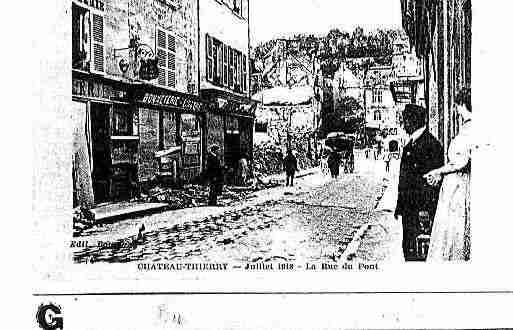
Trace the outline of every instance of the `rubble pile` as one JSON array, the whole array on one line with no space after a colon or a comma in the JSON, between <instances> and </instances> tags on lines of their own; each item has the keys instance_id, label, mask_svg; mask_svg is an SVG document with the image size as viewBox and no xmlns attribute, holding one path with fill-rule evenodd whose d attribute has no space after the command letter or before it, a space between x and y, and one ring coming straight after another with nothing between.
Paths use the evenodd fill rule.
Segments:
<instances>
[{"instance_id":1,"label":"rubble pile","mask_svg":"<svg viewBox=\"0 0 513 330\"><path fill-rule=\"evenodd\" d=\"M256 177L260 177L266 175L276 174L282 172L283 167L282 164L283 154L280 147L270 143L262 143L254 146L253 155L253 161L254 173Z\"/></svg>"},{"instance_id":2,"label":"rubble pile","mask_svg":"<svg viewBox=\"0 0 513 330\"><path fill-rule=\"evenodd\" d=\"M93 217L92 213L88 210L84 208L80 207L77 207L73 209L73 225L74 233L78 234L82 231L86 229L91 227L93 224Z\"/></svg>"},{"instance_id":3,"label":"rubble pile","mask_svg":"<svg viewBox=\"0 0 513 330\"><path fill-rule=\"evenodd\" d=\"M259 177L267 175L277 174L283 172L283 165L282 161L284 156L284 151L281 147L269 142L254 145L254 154L253 158L254 166L254 173L256 177ZM298 163L298 167L301 169L308 169L317 166L316 161L313 156L308 150L308 142L301 139L297 139L293 144L293 151Z\"/></svg>"},{"instance_id":4,"label":"rubble pile","mask_svg":"<svg viewBox=\"0 0 513 330\"><path fill-rule=\"evenodd\" d=\"M208 193L209 189L207 185L187 185L180 189L159 187L149 190L147 194L141 197L142 201L156 203L165 203L169 204L170 209L180 209L207 205L208 201ZM218 204L224 206L245 200L252 197L253 193L257 191L277 186L279 184L275 182L265 183L259 180L253 180L251 185L246 187L225 186L222 193L218 198Z\"/></svg>"}]
</instances>

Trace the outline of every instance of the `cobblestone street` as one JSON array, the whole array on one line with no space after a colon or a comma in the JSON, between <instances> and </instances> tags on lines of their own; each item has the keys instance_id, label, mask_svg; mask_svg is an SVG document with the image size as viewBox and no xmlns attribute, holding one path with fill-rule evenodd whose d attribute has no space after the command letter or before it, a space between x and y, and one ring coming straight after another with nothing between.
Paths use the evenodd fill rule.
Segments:
<instances>
[{"instance_id":1,"label":"cobblestone street","mask_svg":"<svg viewBox=\"0 0 513 330\"><path fill-rule=\"evenodd\" d=\"M369 223L378 223L383 216L383 211L376 211L376 206L383 193L387 180L381 168L383 162L367 160L357 156L356 174L344 174L335 181L319 172L301 179L294 188L281 187L264 191L261 196L235 207L227 208L202 208L203 212L191 210L179 210L126 221L111 225L118 229L118 235L112 235L113 229L100 228L90 233L88 248L76 250L74 254L75 262L130 262L137 261L160 262L229 262L233 263L287 261L299 264L306 262L338 262L360 227ZM374 244L365 242L359 250L364 260L372 260L368 246ZM142 240L137 240L135 228L144 223L147 229ZM184 219L173 219L180 214Z\"/></svg>"}]
</instances>

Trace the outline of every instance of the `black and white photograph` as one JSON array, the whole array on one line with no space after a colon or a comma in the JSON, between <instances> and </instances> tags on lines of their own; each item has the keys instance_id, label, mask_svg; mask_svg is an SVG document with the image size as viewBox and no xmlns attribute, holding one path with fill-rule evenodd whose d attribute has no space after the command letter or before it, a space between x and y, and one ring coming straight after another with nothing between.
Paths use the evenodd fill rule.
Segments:
<instances>
[{"instance_id":1,"label":"black and white photograph","mask_svg":"<svg viewBox=\"0 0 513 330\"><path fill-rule=\"evenodd\" d=\"M35 93L40 110L34 112L32 140L32 218L34 327L59 330L68 322L75 329L195 329L438 328L462 326L447 319L463 319L465 327L479 326L476 301L488 310L495 295L511 297L509 257L510 224L509 191L511 134L508 99L510 45L501 34L508 28L495 26L508 20L507 10L470 0L65 0L50 4L51 24L41 28L35 46L41 78ZM98 323L81 320L82 309L98 316ZM304 303L335 316L326 318L313 309L310 316ZM289 326L276 324L281 316L294 320ZM269 317L256 322L252 310ZM492 48L506 58L497 60L491 55Z\"/></svg>"},{"instance_id":2,"label":"black and white photograph","mask_svg":"<svg viewBox=\"0 0 513 330\"><path fill-rule=\"evenodd\" d=\"M73 145L72 164L73 194L73 256L75 263L138 263L144 268L162 264L192 264L186 267L223 267L304 269L351 267L374 269L382 262L422 261L433 262L469 261L471 256L470 181L471 155L474 147L470 132L472 113L471 90L471 50L472 12L471 1L454 1L449 9L435 1L394 1L397 12L377 23L375 29L329 27L319 34L318 23L312 25L313 31L290 34L287 28L277 38L251 32L262 30L262 17L251 21L253 5L250 0L179 0L71 1L72 56L72 105Z\"/></svg>"}]
</instances>

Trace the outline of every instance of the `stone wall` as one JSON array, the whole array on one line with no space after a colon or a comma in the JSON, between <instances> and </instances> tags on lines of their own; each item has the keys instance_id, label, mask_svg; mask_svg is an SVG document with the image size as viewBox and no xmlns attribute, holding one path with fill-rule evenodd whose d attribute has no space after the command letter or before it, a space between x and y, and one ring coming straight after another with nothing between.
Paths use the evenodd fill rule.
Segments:
<instances>
[{"instance_id":1,"label":"stone wall","mask_svg":"<svg viewBox=\"0 0 513 330\"><path fill-rule=\"evenodd\" d=\"M138 38L139 42L148 46L155 52L156 44L156 27L158 26L173 33L176 37L176 90L180 92L198 94L198 16L196 0L180 0L177 8L172 7L159 0L105 0L105 27L104 32L106 53L106 71L109 75L122 76L129 78L134 78L136 69L134 52L130 50L119 50L128 47L131 38ZM124 58L131 64L127 73L123 74L119 68L119 61ZM118 49L115 54L114 49ZM156 83L156 79L151 82Z\"/></svg>"}]
</instances>

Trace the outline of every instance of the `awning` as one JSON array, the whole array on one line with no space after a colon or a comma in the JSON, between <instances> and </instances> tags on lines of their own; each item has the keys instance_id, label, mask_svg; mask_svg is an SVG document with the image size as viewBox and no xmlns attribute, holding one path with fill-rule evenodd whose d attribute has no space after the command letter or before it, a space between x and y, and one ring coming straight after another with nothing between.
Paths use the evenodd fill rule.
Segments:
<instances>
[{"instance_id":1,"label":"awning","mask_svg":"<svg viewBox=\"0 0 513 330\"><path fill-rule=\"evenodd\" d=\"M200 91L200 98L209 104L209 111L225 114L246 117L254 117L257 102L253 101L249 98L244 96L216 89L204 89Z\"/></svg>"},{"instance_id":2,"label":"awning","mask_svg":"<svg viewBox=\"0 0 513 330\"><path fill-rule=\"evenodd\" d=\"M255 94L252 98L253 101L259 102L267 106L275 105L276 106L299 105L307 104L311 102L312 98L315 96L313 88L309 86L299 86L291 88L278 86L268 89L263 90Z\"/></svg>"}]
</instances>

